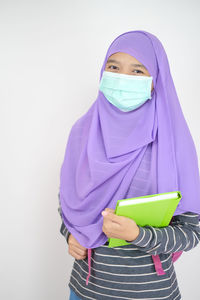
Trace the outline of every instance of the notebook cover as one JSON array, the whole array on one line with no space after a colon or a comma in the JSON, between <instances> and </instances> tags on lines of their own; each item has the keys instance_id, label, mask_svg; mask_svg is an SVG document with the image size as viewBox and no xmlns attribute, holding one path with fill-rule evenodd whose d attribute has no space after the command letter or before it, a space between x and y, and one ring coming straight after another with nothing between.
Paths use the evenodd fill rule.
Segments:
<instances>
[{"instance_id":1,"label":"notebook cover","mask_svg":"<svg viewBox=\"0 0 200 300\"><path fill-rule=\"evenodd\" d=\"M126 206L119 206L119 203L125 200L131 200L143 198L150 198L154 196L167 194L171 194L172 192L163 193L157 194L147 195L139 197L124 199L118 200L116 205L115 212L116 215L128 217L134 220L136 224L143 227L146 226L160 227L164 227L168 226L173 215L180 200L182 196L180 191L173 191L178 193L176 198L160 200L152 202L148 202L144 203L131 204ZM109 243L107 247L114 247L126 245L131 244L124 240L115 238L108 238Z\"/></svg>"}]
</instances>

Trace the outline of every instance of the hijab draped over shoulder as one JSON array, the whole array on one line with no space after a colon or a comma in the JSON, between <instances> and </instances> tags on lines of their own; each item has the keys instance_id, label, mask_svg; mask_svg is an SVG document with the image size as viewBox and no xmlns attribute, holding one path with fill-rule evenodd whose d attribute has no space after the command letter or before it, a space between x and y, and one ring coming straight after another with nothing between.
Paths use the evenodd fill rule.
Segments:
<instances>
[{"instance_id":1,"label":"hijab draped over shoulder","mask_svg":"<svg viewBox=\"0 0 200 300\"><path fill-rule=\"evenodd\" d=\"M100 73L100 81L109 56L117 52L125 52L134 57L146 67L153 78L154 89L151 98L143 105L135 110L127 112L121 111L109 102L99 89L96 99L86 113L74 123L69 134L64 157L60 173L60 201L63 219L67 228L83 247L90 248L95 248L104 244L108 239L102 230L103 220L101 213L106 207L115 208L118 199L124 199L128 189L142 160L148 145L152 142L150 182L152 194L181 190L182 197L174 214L177 215L188 211L195 212L200 215L200 181L197 155L194 143L180 105L173 82L167 57L161 42L154 35L144 31L129 31L120 35L111 43L106 54Z\"/></svg>"}]
</instances>

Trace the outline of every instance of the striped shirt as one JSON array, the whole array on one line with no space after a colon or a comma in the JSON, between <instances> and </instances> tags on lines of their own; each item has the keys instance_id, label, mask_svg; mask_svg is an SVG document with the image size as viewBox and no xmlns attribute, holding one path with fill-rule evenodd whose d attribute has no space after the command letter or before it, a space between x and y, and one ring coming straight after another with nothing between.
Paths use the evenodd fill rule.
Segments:
<instances>
[{"instance_id":1,"label":"striped shirt","mask_svg":"<svg viewBox=\"0 0 200 300\"><path fill-rule=\"evenodd\" d=\"M181 300L181 294L179 289L171 253L178 251L188 251L198 245L200 238L200 233L199 218L198 214L192 212L188 212L173 217L173 220L168 227L159 228L148 226L143 227L139 226L139 234L137 238L128 245L119 247L108 248L108 242L97 248L92 249L91 264L91 273L88 286L85 284L88 273L88 256L84 259L80 260L75 259L72 269L70 279L68 284L69 288L73 290L80 299L120 300L131 299L159 300L163 299L168 300ZM140 165L134 179L134 183L130 187L126 197L129 198L138 191L138 196L145 192L141 188L141 181L148 181L148 176L150 169L150 154L151 148L148 146L145 156ZM165 275L159 276L157 275L151 255L158 255L159 255ZM65 238L67 242L70 234L62 220L60 232ZM58 210L62 219L61 211L60 200Z\"/></svg>"}]
</instances>

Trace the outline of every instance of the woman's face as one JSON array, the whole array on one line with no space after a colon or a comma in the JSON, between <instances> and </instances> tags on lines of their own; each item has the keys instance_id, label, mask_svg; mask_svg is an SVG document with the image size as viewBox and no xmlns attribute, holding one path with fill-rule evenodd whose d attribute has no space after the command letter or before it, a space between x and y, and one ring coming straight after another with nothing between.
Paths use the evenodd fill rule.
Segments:
<instances>
[{"instance_id":1,"label":"woman's face","mask_svg":"<svg viewBox=\"0 0 200 300\"><path fill-rule=\"evenodd\" d=\"M122 52L118 52L113 54L108 58L105 68L105 72L106 71L117 73L121 73L130 75L145 76L151 76L145 66L141 63L134 57L126 53ZM153 80L152 83L151 92L153 89Z\"/></svg>"}]
</instances>

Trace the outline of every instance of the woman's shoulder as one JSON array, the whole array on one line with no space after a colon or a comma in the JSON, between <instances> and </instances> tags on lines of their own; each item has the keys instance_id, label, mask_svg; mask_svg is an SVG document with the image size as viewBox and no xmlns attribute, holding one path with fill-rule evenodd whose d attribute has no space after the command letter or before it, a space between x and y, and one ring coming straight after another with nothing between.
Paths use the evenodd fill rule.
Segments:
<instances>
[{"instance_id":1,"label":"woman's shoulder","mask_svg":"<svg viewBox=\"0 0 200 300\"><path fill-rule=\"evenodd\" d=\"M93 115L93 113L94 105L93 105L88 109L90 110L88 110L76 120L72 126L71 131L75 131L75 132L77 131L81 132L79 131L87 130L90 126Z\"/></svg>"}]
</instances>

